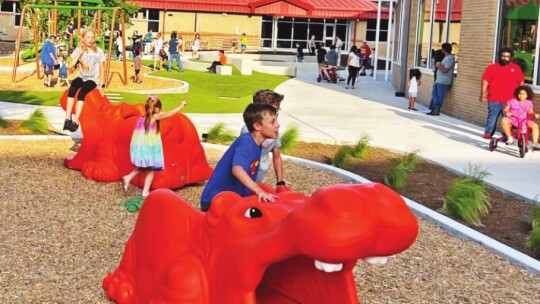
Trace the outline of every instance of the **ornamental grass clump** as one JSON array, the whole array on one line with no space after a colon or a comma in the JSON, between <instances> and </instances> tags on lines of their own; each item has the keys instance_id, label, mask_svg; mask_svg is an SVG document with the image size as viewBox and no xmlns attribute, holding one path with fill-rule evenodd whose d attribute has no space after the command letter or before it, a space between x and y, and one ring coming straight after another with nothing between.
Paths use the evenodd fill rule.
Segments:
<instances>
[{"instance_id":1,"label":"ornamental grass clump","mask_svg":"<svg viewBox=\"0 0 540 304\"><path fill-rule=\"evenodd\" d=\"M417 150L404 154L400 160L396 163L392 164L387 171L384 178L384 183L390 187L397 190L401 189L405 186L407 177L408 175L416 170L416 165L418 158L418 150Z\"/></svg>"},{"instance_id":2,"label":"ornamental grass clump","mask_svg":"<svg viewBox=\"0 0 540 304\"><path fill-rule=\"evenodd\" d=\"M535 198L532 203L533 204L532 215L532 230L529 238L529 242L531 249L536 255L540 255L540 201L536 198Z\"/></svg>"},{"instance_id":3,"label":"ornamental grass clump","mask_svg":"<svg viewBox=\"0 0 540 304\"><path fill-rule=\"evenodd\" d=\"M19 128L24 131L35 134L48 134L49 130L48 129L48 123L43 110L38 108L32 113L28 119L22 122Z\"/></svg>"},{"instance_id":4,"label":"ornamental grass clump","mask_svg":"<svg viewBox=\"0 0 540 304\"><path fill-rule=\"evenodd\" d=\"M363 158L367 157L369 150L370 146L369 145L370 140L369 135L365 134L361 136L361 137L353 148L353 156L356 158L364 159Z\"/></svg>"},{"instance_id":5,"label":"ornamental grass clump","mask_svg":"<svg viewBox=\"0 0 540 304\"><path fill-rule=\"evenodd\" d=\"M208 131L207 136L207 141L211 143L220 144L231 144L236 138L236 136L230 131L225 129L225 124L223 123L218 123L215 125Z\"/></svg>"},{"instance_id":6,"label":"ornamental grass clump","mask_svg":"<svg viewBox=\"0 0 540 304\"><path fill-rule=\"evenodd\" d=\"M333 159L333 165L337 167L342 169L346 169L350 167L351 163L351 159L354 151L353 147L345 145L344 146L340 146Z\"/></svg>"},{"instance_id":7,"label":"ornamental grass clump","mask_svg":"<svg viewBox=\"0 0 540 304\"><path fill-rule=\"evenodd\" d=\"M0 115L0 128L6 128L8 127L8 123L7 120L6 120L2 117Z\"/></svg>"},{"instance_id":8,"label":"ornamental grass clump","mask_svg":"<svg viewBox=\"0 0 540 304\"><path fill-rule=\"evenodd\" d=\"M284 133L283 132L280 136L281 145L280 149L283 153L287 153L291 151L295 148L298 143L299 134L299 130L297 126L293 125L289 125L291 126L288 126Z\"/></svg>"},{"instance_id":9,"label":"ornamental grass clump","mask_svg":"<svg viewBox=\"0 0 540 304\"><path fill-rule=\"evenodd\" d=\"M490 175L487 171L483 170L480 166L474 165L469 165L467 176L458 180L451 185L446 194L443 209L446 212L451 216L475 226L482 226L480 217L488 214L490 205L490 198L485 185L484 178Z\"/></svg>"}]
</instances>

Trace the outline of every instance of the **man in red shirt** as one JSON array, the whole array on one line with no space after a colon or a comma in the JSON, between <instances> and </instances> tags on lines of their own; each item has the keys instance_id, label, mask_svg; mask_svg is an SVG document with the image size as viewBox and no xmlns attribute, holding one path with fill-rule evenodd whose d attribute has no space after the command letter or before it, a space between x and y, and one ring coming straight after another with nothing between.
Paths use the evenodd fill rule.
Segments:
<instances>
[{"instance_id":1,"label":"man in red shirt","mask_svg":"<svg viewBox=\"0 0 540 304\"><path fill-rule=\"evenodd\" d=\"M516 88L524 83L524 75L520 67L510 61L513 56L513 50L510 48L501 48L498 53L498 61L488 66L485 70L482 76L482 85L480 98L480 102L488 102L488 113L484 136L485 139L490 139L495 132L498 119L507 101L513 98L513 93Z\"/></svg>"},{"instance_id":2,"label":"man in red shirt","mask_svg":"<svg viewBox=\"0 0 540 304\"><path fill-rule=\"evenodd\" d=\"M370 62L371 48L368 46L366 41L363 41L360 50L362 60L361 65L360 76L364 76L366 75L365 70L369 68L371 63Z\"/></svg>"}]
</instances>

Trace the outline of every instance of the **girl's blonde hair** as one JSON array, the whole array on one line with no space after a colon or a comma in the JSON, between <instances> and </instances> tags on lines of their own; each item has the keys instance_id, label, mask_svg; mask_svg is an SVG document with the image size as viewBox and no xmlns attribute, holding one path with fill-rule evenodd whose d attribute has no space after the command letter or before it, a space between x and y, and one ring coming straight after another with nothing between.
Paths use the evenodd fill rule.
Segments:
<instances>
[{"instance_id":1,"label":"girl's blonde hair","mask_svg":"<svg viewBox=\"0 0 540 304\"><path fill-rule=\"evenodd\" d=\"M144 126L145 126L145 133L149 133L149 128L152 116L154 113L155 108L157 108L161 109L162 107L161 101L158 99L156 95L149 95L147 99L145 105L145 112L146 110ZM156 122L156 133L160 133L160 122L158 119Z\"/></svg>"},{"instance_id":2,"label":"girl's blonde hair","mask_svg":"<svg viewBox=\"0 0 540 304\"><path fill-rule=\"evenodd\" d=\"M81 32L81 37L80 35L81 40L79 43L79 47L85 52L89 50L89 49L95 52L96 54L97 50L97 47L95 42L94 40L94 44L92 46L88 46L86 45L82 42L82 38L86 36L90 32L94 34L94 38L96 36L95 31L90 27L86 27L88 28L84 28Z\"/></svg>"}]
</instances>

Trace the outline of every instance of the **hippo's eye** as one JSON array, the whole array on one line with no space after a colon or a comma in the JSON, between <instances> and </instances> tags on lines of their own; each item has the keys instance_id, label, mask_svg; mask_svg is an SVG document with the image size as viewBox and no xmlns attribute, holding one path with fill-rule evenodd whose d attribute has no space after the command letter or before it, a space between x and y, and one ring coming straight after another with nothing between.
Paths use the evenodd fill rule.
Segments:
<instances>
[{"instance_id":1,"label":"hippo's eye","mask_svg":"<svg viewBox=\"0 0 540 304\"><path fill-rule=\"evenodd\" d=\"M252 207L245 211L245 217L250 218L258 218L263 216L262 212L257 208L253 207Z\"/></svg>"}]
</instances>

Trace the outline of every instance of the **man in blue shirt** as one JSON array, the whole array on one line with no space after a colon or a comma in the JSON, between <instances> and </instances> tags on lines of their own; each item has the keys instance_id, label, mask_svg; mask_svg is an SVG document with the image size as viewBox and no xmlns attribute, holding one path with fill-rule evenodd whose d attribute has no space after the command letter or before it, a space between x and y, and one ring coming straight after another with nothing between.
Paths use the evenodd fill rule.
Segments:
<instances>
[{"instance_id":1,"label":"man in blue shirt","mask_svg":"<svg viewBox=\"0 0 540 304\"><path fill-rule=\"evenodd\" d=\"M169 52L168 67L168 71L170 72L172 68L173 60L176 60L178 67L179 71L183 73L183 69L180 56L179 49L179 41L177 38L177 33L178 32L174 31L171 34L171 38L169 42Z\"/></svg>"},{"instance_id":2,"label":"man in blue shirt","mask_svg":"<svg viewBox=\"0 0 540 304\"><path fill-rule=\"evenodd\" d=\"M52 87L51 82L54 72L54 67L58 62L58 57L57 57L55 44L57 40L57 35L50 35L48 40L43 44L40 54L41 61L43 65L44 69L44 73L46 77L44 84L45 87Z\"/></svg>"}]
</instances>

